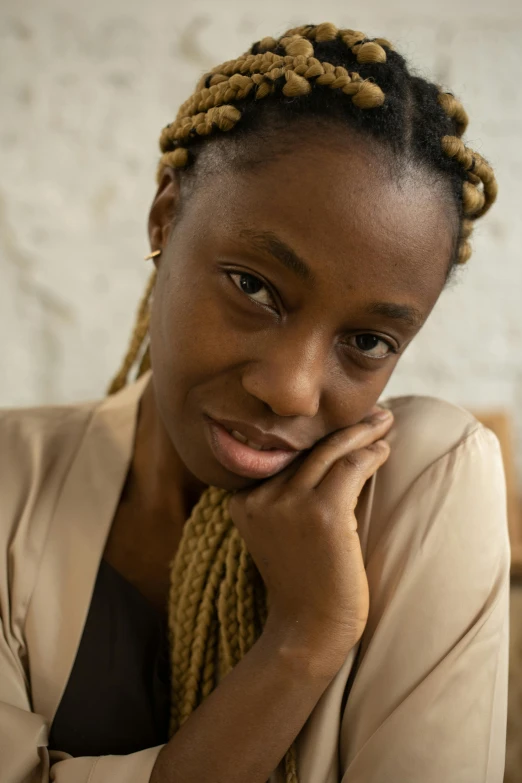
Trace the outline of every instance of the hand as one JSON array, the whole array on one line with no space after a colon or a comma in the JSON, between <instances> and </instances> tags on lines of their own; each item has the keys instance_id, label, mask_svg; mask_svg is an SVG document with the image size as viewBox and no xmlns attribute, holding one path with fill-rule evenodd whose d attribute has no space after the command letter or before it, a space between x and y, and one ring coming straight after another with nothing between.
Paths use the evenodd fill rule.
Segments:
<instances>
[{"instance_id":1,"label":"hand","mask_svg":"<svg viewBox=\"0 0 522 783\"><path fill-rule=\"evenodd\" d=\"M338 430L320 441L303 457L299 457L279 473L255 487L235 492L229 499L229 511L266 585L269 611L265 631L284 641L285 648L306 654L310 652L325 655L338 670L346 656L361 636L367 621L369 602L368 588L354 511L363 485L388 458L390 449L385 437L394 419L390 411L386 418L379 418L379 412L355 425Z\"/></svg>"}]
</instances>

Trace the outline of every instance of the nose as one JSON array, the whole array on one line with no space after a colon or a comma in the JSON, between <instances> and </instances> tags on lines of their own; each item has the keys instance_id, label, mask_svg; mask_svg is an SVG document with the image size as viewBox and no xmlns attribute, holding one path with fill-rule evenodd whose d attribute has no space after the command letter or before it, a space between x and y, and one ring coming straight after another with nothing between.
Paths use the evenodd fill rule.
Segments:
<instances>
[{"instance_id":1,"label":"nose","mask_svg":"<svg viewBox=\"0 0 522 783\"><path fill-rule=\"evenodd\" d=\"M290 336L268 345L262 357L258 357L245 368L242 380L245 390L268 405L276 415L288 417L314 417L319 409L327 362L325 355L324 345L320 345L318 340L314 343L311 339L299 340Z\"/></svg>"}]
</instances>

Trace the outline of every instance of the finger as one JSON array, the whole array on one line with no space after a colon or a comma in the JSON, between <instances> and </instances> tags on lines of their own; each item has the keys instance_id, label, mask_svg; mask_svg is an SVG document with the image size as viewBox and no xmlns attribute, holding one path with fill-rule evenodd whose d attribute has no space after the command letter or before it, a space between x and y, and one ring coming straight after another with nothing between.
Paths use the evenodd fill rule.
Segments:
<instances>
[{"instance_id":1,"label":"finger","mask_svg":"<svg viewBox=\"0 0 522 783\"><path fill-rule=\"evenodd\" d=\"M360 450L347 453L337 460L315 489L319 495L323 495L326 501L331 504L334 497L336 506L331 512L342 514L355 509L359 497L365 484L386 461L390 453L390 447L387 441L382 439Z\"/></svg>"},{"instance_id":2,"label":"finger","mask_svg":"<svg viewBox=\"0 0 522 783\"><path fill-rule=\"evenodd\" d=\"M393 422L393 416L391 412L387 418L381 418L377 415L369 418L355 425L337 431L315 446L300 463L290 476L284 476L284 481L294 489L314 489L326 475L334 463L345 454L367 447L387 434Z\"/></svg>"},{"instance_id":3,"label":"finger","mask_svg":"<svg viewBox=\"0 0 522 783\"><path fill-rule=\"evenodd\" d=\"M393 413L375 405L369 415L359 423L338 430L323 439L310 448L302 452L285 468L278 473L266 479L261 480L253 487L238 491L234 494L239 496L238 500L251 494L255 494L259 498L264 497L268 500L273 495L291 483L293 488L314 488L335 461L349 449L355 450L366 446L386 434L393 422ZM379 416L384 412L390 415L385 418ZM296 482L293 477L299 472Z\"/></svg>"}]
</instances>

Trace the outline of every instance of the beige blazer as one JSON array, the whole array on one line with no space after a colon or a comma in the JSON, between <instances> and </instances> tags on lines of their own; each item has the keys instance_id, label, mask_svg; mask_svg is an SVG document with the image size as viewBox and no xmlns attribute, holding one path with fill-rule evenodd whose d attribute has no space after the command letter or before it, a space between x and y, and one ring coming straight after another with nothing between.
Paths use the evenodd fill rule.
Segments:
<instances>
[{"instance_id":1,"label":"beige blazer","mask_svg":"<svg viewBox=\"0 0 522 783\"><path fill-rule=\"evenodd\" d=\"M497 438L464 410L430 397L403 397L387 401L397 417L391 436L392 456L365 489L356 509L370 590L370 616L363 636L315 707L297 740L299 781L307 783L502 783L504 763L507 690L509 552L504 475ZM47 736L78 650L99 564L131 457L139 397L147 381L147 375L113 397L90 403L0 412L0 783L147 783L161 745L128 756L77 757L47 752ZM271 777L271 783L283 782L279 767Z\"/></svg>"}]
</instances>

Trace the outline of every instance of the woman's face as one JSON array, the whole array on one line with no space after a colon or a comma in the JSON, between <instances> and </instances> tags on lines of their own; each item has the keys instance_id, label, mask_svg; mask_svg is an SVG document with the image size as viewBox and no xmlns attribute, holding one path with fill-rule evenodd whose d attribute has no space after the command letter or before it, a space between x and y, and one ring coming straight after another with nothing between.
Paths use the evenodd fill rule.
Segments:
<instances>
[{"instance_id":1,"label":"woman's face","mask_svg":"<svg viewBox=\"0 0 522 783\"><path fill-rule=\"evenodd\" d=\"M165 432L188 471L201 482L231 490L247 487L257 480L223 466L212 449L209 417L249 423L306 449L336 430L360 421L376 403L402 354L431 311L443 287L452 248L455 227L447 201L431 176L418 171L393 176L374 146L358 140L352 144L330 137L309 143L247 172L224 167L194 190L174 224L168 243L169 225L180 198L177 176L165 175L151 211L149 227L152 248L162 248L151 322L151 353L156 404Z\"/></svg>"}]
</instances>

